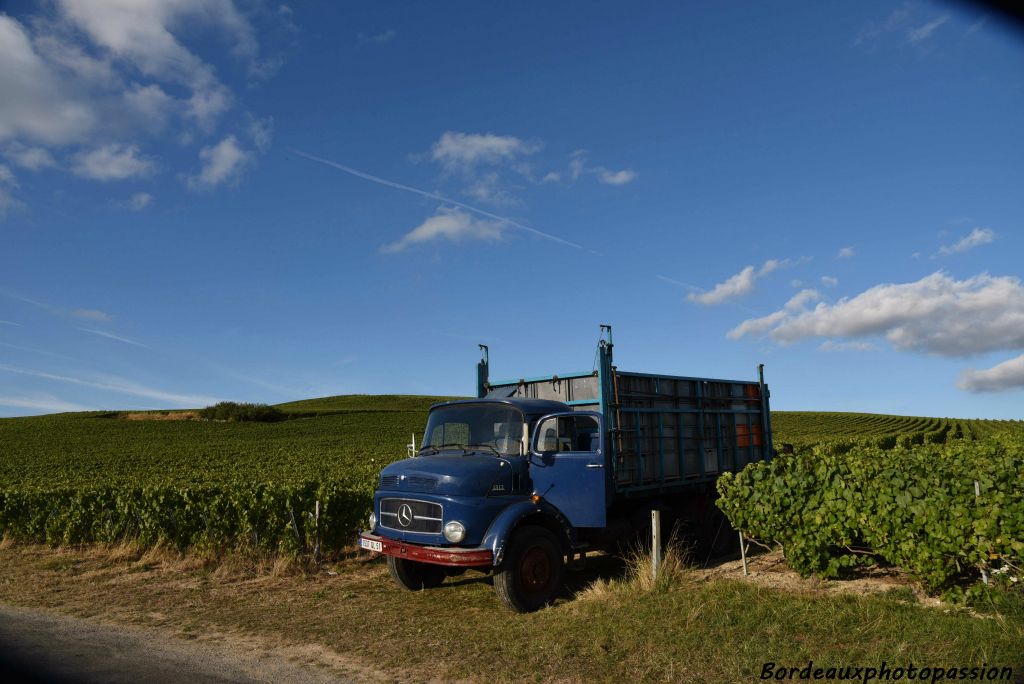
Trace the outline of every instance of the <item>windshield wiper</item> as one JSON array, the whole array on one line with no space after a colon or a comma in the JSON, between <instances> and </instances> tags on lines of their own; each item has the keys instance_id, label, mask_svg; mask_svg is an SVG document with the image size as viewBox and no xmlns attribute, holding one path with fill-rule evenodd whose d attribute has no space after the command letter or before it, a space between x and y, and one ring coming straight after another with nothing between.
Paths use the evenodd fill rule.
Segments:
<instances>
[{"instance_id":1,"label":"windshield wiper","mask_svg":"<svg viewBox=\"0 0 1024 684\"><path fill-rule=\"evenodd\" d=\"M505 455L498 451L495 446L488 444L472 444L466 446L469 448L486 448L493 452L496 456L501 457Z\"/></svg>"},{"instance_id":2,"label":"windshield wiper","mask_svg":"<svg viewBox=\"0 0 1024 684\"><path fill-rule=\"evenodd\" d=\"M468 450L465 445L458 443L448 443L450 444L434 445L426 445L421 447L420 452L430 448L435 455L438 451L449 448L456 448L461 449L464 453Z\"/></svg>"}]
</instances>

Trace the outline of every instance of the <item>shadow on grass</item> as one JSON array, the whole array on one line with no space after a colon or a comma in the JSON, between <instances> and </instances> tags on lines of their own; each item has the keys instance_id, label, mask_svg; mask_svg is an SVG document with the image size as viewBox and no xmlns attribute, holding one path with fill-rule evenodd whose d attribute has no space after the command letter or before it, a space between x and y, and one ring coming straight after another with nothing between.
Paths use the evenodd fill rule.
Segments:
<instances>
[{"instance_id":1,"label":"shadow on grass","mask_svg":"<svg viewBox=\"0 0 1024 684\"><path fill-rule=\"evenodd\" d=\"M571 601L596 584L602 582L622 583L628 581L638 561L634 558L601 552L593 552L587 555L585 563L566 568L562 586L557 596L558 600ZM493 575L473 570L467 570L464 574L449 577L439 589L443 590L472 585L484 585L493 586ZM685 567L695 570L714 567L740 557L738 552L712 558L705 564L699 561L695 553L686 554L688 559ZM642 563L648 563L649 556L641 555Z\"/></svg>"}]
</instances>

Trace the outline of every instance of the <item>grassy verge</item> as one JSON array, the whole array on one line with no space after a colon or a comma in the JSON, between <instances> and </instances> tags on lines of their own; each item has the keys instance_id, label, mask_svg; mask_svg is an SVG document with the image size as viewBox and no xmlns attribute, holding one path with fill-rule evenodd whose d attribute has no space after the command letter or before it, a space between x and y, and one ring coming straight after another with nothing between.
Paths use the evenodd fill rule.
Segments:
<instances>
[{"instance_id":1,"label":"grassy verge","mask_svg":"<svg viewBox=\"0 0 1024 684\"><path fill-rule=\"evenodd\" d=\"M1024 612L1018 607L982 615L955 608L921 606L908 590L865 596L827 594L816 590L782 590L718 575L713 577L679 566L661 582L649 582L612 559L599 558L583 572L573 574L565 597L553 607L532 615L514 615L500 607L486 578L472 573L450 580L440 589L416 593L401 592L392 585L382 562L355 556L315 569L267 558L232 556L217 561L158 550L84 548L56 550L32 545L8 545L0 550L0 603L53 609L75 615L159 627L174 635L234 634L286 645L315 643L396 680L461 679L476 681L758 681L763 662L803 668L812 659L816 666L892 667L909 664L965 668L986 663L1019 667L1024 639Z\"/></svg>"}]
</instances>

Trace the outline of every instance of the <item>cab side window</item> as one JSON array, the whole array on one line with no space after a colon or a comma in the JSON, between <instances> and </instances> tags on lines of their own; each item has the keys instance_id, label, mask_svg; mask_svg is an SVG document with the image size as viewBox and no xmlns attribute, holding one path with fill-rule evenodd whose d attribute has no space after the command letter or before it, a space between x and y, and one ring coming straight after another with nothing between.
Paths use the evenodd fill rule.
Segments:
<instances>
[{"instance_id":1,"label":"cab side window","mask_svg":"<svg viewBox=\"0 0 1024 684\"><path fill-rule=\"evenodd\" d=\"M538 448L545 453L570 451L581 452L593 452L599 448L599 430L598 423L592 416L564 416L545 420L538 425L539 435Z\"/></svg>"}]
</instances>

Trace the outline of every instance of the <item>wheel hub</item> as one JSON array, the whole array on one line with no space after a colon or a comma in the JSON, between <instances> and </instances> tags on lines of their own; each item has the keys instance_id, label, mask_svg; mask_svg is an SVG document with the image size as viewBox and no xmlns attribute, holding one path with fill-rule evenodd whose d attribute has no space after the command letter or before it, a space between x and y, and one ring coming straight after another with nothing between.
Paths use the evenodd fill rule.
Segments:
<instances>
[{"instance_id":1,"label":"wheel hub","mask_svg":"<svg viewBox=\"0 0 1024 684\"><path fill-rule=\"evenodd\" d=\"M550 581L551 575L551 563L547 553L541 547L532 547L523 554L519 569L519 574L522 585L527 591L532 592L542 591Z\"/></svg>"}]
</instances>

